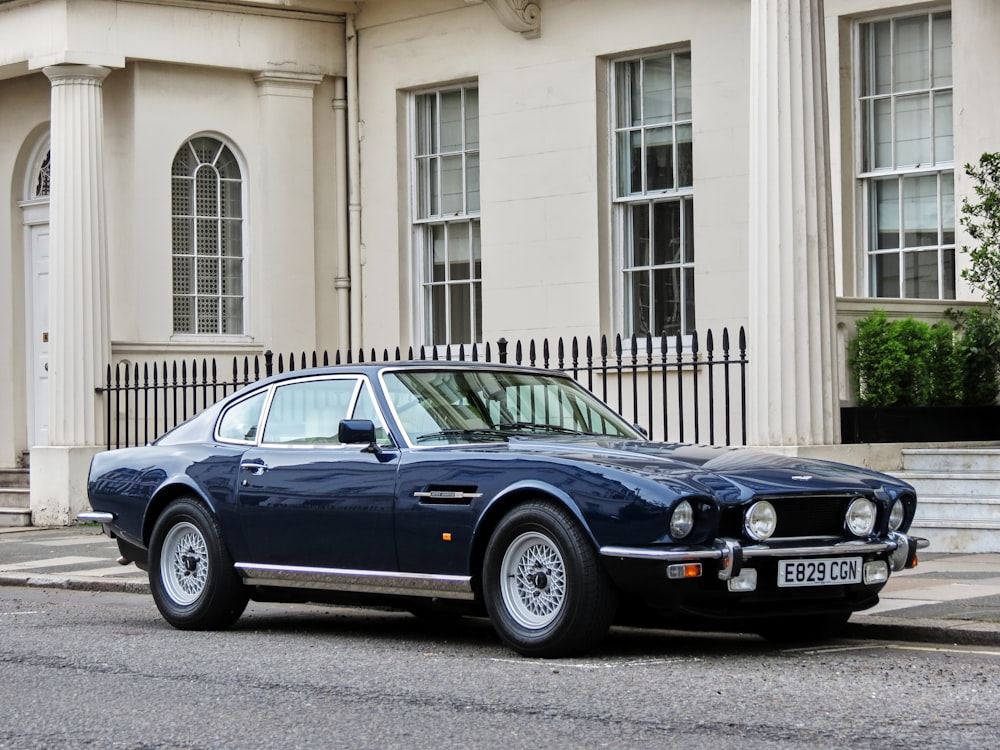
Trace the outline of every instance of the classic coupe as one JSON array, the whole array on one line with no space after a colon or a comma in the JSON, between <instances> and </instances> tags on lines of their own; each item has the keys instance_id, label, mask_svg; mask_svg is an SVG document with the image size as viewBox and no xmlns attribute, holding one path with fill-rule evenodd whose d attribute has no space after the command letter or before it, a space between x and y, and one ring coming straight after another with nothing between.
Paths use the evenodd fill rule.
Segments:
<instances>
[{"instance_id":1,"label":"classic coupe","mask_svg":"<svg viewBox=\"0 0 1000 750\"><path fill-rule=\"evenodd\" d=\"M925 540L907 535L918 502L912 486L884 474L831 462L788 457L749 449L655 443L566 374L490 364L414 362L320 368L284 373L243 388L148 445L98 453L91 463L88 488L91 511L79 515L117 540L122 559L148 571L152 596L165 621L180 629L225 629L239 618L250 600L365 604L397 607L425 616L486 615L502 641L524 656L557 657L591 650L617 621L745 631L771 638L822 638L837 632L853 612L874 606L891 573L914 565Z\"/></svg>"}]
</instances>

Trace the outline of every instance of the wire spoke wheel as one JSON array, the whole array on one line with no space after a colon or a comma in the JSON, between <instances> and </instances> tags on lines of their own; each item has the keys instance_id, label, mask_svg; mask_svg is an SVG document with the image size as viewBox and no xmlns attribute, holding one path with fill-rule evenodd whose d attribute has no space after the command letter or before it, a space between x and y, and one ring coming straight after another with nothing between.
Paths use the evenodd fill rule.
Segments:
<instances>
[{"instance_id":1,"label":"wire spoke wheel","mask_svg":"<svg viewBox=\"0 0 1000 750\"><path fill-rule=\"evenodd\" d=\"M182 522L172 527L164 540L160 562L160 572L166 594L177 604L183 606L189 605L196 601L204 592L208 578L209 568L209 557L207 543L201 532L192 523Z\"/></svg>"},{"instance_id":2,"label":"wire spoke wheel","mask_svg":"<svg viewBox=\"0 0 1000 750\"><path fill-rule=\"evenodd\" d=\"M484 603L494 628L505 643L523 655L538 657L556 657L583 652L597 644L606 633L614 616L616 596L612 585L598 558L592 542L576 518L565 508L553 502L540 499L525 502L514 507L498 522L485 549L483 565L483 591Z\"/></svg>"},{"instance_id":3,"label":"wire spoke wheel","mask_svg":"<svg viewBox=\"0 0 1000 750\"><path fill-rule=\"evenodd\" d=\"M528 532L517 537L508 547L501 564L501 592L504 602L512 616L521 626L530 629L538 629L549 625L558 615L566 597L566 569L564 561L558 549L550 538L538 532Z\"/></svg>"}]
</instances>

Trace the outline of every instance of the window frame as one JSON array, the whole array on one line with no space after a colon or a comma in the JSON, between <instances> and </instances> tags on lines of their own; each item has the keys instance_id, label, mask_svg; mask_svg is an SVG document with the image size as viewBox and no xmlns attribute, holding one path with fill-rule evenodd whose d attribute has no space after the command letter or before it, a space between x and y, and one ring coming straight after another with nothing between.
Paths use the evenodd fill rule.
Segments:
<instances>
[{"instance_id":1,"label":"window frame","mask_svg":"<svg viewBox=\"0 0 1000 750\"><path fill-rule=\"evenodd\" d=\"M684 341L696 330L696 295L695 284L696 252L694 238L694 170L693 155L694 131L693 80L690 73L694 62L690 44L616 57L608 62L608 91L611 219L614 271L613 298L615 302L614 318L617 328L626 336L675 338L679 333ZM643 112L629 122L620 122L625 105L622 96L635 101L636 96L620 90L621 66L639 62L644 72L646 61L670 59L670 117L654 122L647 121ZM645 132L660 128L671 128L672 186L648 189L648 168L640 168L640 188L627 193L623 188L624 170L632 167L623 165L620 138L625 134L639 134L641 163L645 166L649 152ZM676 305L679 311L675 331L652 331L652 320L657 317L654 280L657 273L676 273L680 296L670 306ZM678 226L676 259L658 263L654 261L655 214L658 206L665 203L677 205ZM647 263L633 263L636 248L631 239L634 225L629 219L635 206L644 206L648 208ZM646 276L648 320L643 332L636 323L637 307L631 285L639 281L641 274ZM690 104L685 116L678 115L678 58L688 60L687 88ZM682 139L677 137L677 129L686 129L689 134L687 164L691 174L683 180ZM639 102L645 100L644 79L640 83Z\"/></svg>"},{"instance_id":2,"label":"window frame","mask_svg":"<svg viewBox=\"0 0 1000 750\"><path fill-rule=\"evenodd\" d=\"M483 289L481 215L479 196L481 180L481 140L479 136L479 80L468 80L448 85L423 88L409 92L407 104L408 114L409 229L411 248L411 265L415 294L413 302L413 338L421 344L448 349L482 343L482 293ZM442 159L461 157L461 210L447 213L443 209L445 194L441 186L443 170L421 170L420 161L440 163ZM441 96L461 91L461 144L458 150L444 150L441 146ZM465 255L469 259L468 277L455 279L451 277L452 265L450 253L451 228L468 226L468 238ZM469 319L464 323L471 334L471 340L456 340L455 323L451 311L451 289L469 288ZM420 131L420 99L433 95L435 104L435 130L431 147L421 154L419 145L428 135ZM443 279L434 279L431 267L435 251L433 235L438 228L442 230L445 258ZM443 303L445 308L444 333L445 341L435 341L435 289L444 289ZM475 120L477 124L475 146L470 148L468 134L467 94L475 91ZM437 179L437 196L422 190L422 177ZM470 190L470 158L475 158L476 190ZM425 195L437 200L437 211L429 206L422 211L421 200ZM470 207L470 197L476 195L475 207Z\"/></svg>"},{"instance_id":3,"label":"window frame","mask_svg":"<svg viewBox=\"0 0 1000 750\"><path fill-rule=\"evenodd\" d=\"M926 300L954 301L957 294L957 265L954 138L954 78L946 85L935 85L934 56L940 48L934 46L935 19L952 15L949 6L939 6L916 12L886 13L859 19L853 24L854 72L852 79L852 113L855 138L854 159L854 185L858 222L856 235L860 250L856 277L859 296L871 299ZM930 103L927 132L932 161L928 164L899 164L896 101L925 95ZM920 18L927 19L927 84L918 88L896 88L895 73L898 51L896 45L897 22ZM905 237L905 186L926 177L936 177L936 226L937 242L907 245ZM876 184L894 180L897 185L897 208L895 221L898 240L895 247L879 248L878 199ZM877 92L874 47L875 24L890 23L889 92ZM931 284L929 277L909 276L910 263L918 263L918 256L932 251L936 253L936 296L912 296L907 294L909 284ZM935 98L946 94L952 101L950 129L951 139L951 159L939 159ZM889 100L890 163L888 167L876 165L878 145L876 103ZM881 277L874 271L877 259L895 257L897 294L888 297L878 287ZM949 62L953 61L954 35L949 33ZM949 194L951 214L945 217ZM872 40L865 49L866 32ZM945 178L950 178L950 186L945 185Z\"/></svg>"},{"instance_id":4,"label":"window frame","mask_svg":"<svg viewBox=\"0 0 1000 750\"><path fill-rule=\"evenodd\" d=\"M251 264L249 220L249 199L248 170L242 153L231 140L216 132L205 131L191 135L182 142L171 158L169 175L171 200L170 216L171 226L170 244L171 272L171 305L170 340L177 342L208 342L212 341L242 343L251 341L253 337L249 334L251 309L248 300L251 275ZM241 277L240 282L239 305L241 326L239 332L229 333L222 332L224 314L220 306L222 298L234 298L238 295L221 293L222 268L218 270L220 282L217 294L217 308L216 331L198 333L197 302L191 331L177 332L174 320L174 306L177 299L175 262L178 257L199 258L192 242L193 253L178 254L174 237L174 225L180 215L174 213L174 164L183 149L191 149L191 143L203 138L214 140L219 145L212 163L216 162L224 149L228 149L239 172L240 194L239 238ZM214 218L220 228L222 222L236 217L225 217L221 208ZM231 256L224 255L221 241L218 253L215 257L221 261ZM196 279L192 285L194 298L211 295L198 295ZM225 198L220 190L217 200L221 206ZM197 168L187 177L193 181ZM199 161L199 166L209 163ZM191 200L196 200L194 193ZM191 218L198 218L195 213Z\"/></svg>"}]
</instances>

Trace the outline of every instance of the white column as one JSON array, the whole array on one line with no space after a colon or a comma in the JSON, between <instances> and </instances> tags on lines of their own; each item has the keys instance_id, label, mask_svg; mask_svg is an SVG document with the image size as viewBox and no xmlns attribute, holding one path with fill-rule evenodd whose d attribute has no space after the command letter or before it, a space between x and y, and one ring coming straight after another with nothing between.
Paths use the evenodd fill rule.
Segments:
<instances>
[{"instance_id":1,"label":"white column","mask_svg":"<svg viewBox=\"0 0 1000 750\"><path fill-rule=\"evenodd\" d=\"M838 443L840 428L835 339L835 302L824 60L823 0L752 0L750 159L750 328L751 378L749 394L750 443L763 446L795 446Z\"/></svg>"},{"instance_id":2,"label":"white column","mask_svg":"<svg viewBox=\"0 0 1000 750\"><path fill-rule=\"evenodd\" d=\"M110 68L90 65L60 65L43 68L51 83L50 287L49 334L49 446L31 450L31 500L34 525L67 524L86 506L86 473L90 458L104 442L103 402L94 389L101 384L110 356L106 257L107 251L103 165L103 123L102 84Z\"/></svg>"}]
</instances>

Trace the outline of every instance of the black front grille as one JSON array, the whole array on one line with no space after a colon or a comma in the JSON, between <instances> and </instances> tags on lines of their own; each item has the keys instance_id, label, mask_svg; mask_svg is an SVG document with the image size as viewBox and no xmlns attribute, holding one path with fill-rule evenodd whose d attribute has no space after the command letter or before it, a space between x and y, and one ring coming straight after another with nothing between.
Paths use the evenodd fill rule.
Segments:
<instances>
[{"instance_id":1,"label":"black front grille","mask_svg":"<svg viewBox=\"0 0 1000 750\"><path fill-rule=\"evenodd\" d=\"M753 502L766 499L774 506L777 514L777 528L771 539L795 537L824 536L845 536L844 520L847 508L855 496L838 495L834 496L809 496L759 497L747 504L728 509L723 524L723 536L743 537L743 515Z\"/></svg>"}]
</instances>

